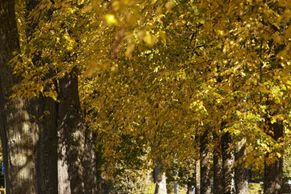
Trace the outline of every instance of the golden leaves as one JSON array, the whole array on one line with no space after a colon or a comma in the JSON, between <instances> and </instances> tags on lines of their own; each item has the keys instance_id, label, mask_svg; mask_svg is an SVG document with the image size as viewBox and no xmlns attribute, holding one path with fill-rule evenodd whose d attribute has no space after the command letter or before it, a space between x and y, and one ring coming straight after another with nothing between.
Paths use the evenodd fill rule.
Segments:
<instances>
[{"instance_id":1,"label":"golden leaves","mask_svg":"<svg viewBox=\"0 0 291 194\"><path fill-rule=\"evenodd\" d=\"M113 14L106 14L104 17L108 25L117 25L118 23L117 19L116 18Z\"/></svg>"}]
</instances>

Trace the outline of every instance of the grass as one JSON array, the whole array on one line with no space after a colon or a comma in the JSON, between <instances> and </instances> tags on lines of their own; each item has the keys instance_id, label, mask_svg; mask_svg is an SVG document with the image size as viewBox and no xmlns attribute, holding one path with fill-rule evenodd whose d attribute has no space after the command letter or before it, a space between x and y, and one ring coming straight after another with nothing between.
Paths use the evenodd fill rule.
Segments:
<instances>
[{"instance_id":1,"label":"grass","mask_svg":"<svg viewBox=\"0 0 291 194\"><path fill-rule=\"evenodd\" d=\"M264 192L262 192L263 190L262 185L259 183L249 183L249 194L260 194Z\"/></svg>"},{"instance_id":2,"label":"grass","mask_svg":"<svg viewBox=\"0 0 291 194\"><path fill-rule=\"evenodd\" d=\"M249 183L249 194L261 194L263 189L260 183ZM155 185L156 184L152 183L147 187L145 194L153 194L155 189ZM186 193L186 187L184 187L180 186L180 192L181 194Z\"/></svg>"}]
</instances>

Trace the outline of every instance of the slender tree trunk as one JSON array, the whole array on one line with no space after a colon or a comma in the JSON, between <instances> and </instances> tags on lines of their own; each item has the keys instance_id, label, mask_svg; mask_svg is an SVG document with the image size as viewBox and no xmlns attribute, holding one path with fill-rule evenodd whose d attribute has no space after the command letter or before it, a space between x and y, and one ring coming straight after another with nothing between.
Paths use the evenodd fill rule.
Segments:
<instances>
[{"instance_id":1,"label":"slender tree trunk","mask_svg":"<svg viewBox=\"0 0 291 194\"><path fill-rule=\"evenodd\" d=\"M240 163L240 159L244 156L245 152L245 146L246 140L244 139L237 143L237 150L235 155L235 159L237 163L235 169L235 179L236 193L239 194L244 194L248 193L248 179L249 175L248 173L248 169L241 165Z\"/></svg>"},{"instance_id":2,"label":"slender tree trunk","mask_svg":"<svg viewBox=\"0 0 291 194\"><path fill-rule=\"evenodd\" d=\"M6 185L6 194L33 194L37 192L35 164L36 155L35 152L35 146L38 139L38 127L34 119L30 114L27 108L33 104L21 98L17 98L11 99L10 97L12 88L18 81L12 73L11 66L8 64L13 56L13 54L19 50L19 43L15 12L15 2L12 0L1 0L0 3L0 69L0 98L1 124L1 142L3 147L4 157Z\"/></svg>"},{"instance_id":3,"label":"slender tree trunk","mask_svg":"<svg viewBox=\"0 0 291 194\"><path fill-rule=\"evenodd\" d=\"M179 194L179 185L177 181L174 181L173 185L174 183L174 194Z\"/></svg>"},{"instance_id":4,"label":"slender tree trunk","mask_svg":"<svg viewBox=\"0 0 291 194\"><path fill-rule=\"evenodd\" d=\"M193 185L188 183L187 185L187 189L186 194L196 194L195 191L195 189Z\"/></svg>"},{"instance_id":5,"label":"slender tree trunk","mask_svg":"<svg viewBox=\"0 0 291 194\"><path fill-rule=\"evenodd\" d=\"M282 158L281 158L274 162L275 163L269 164L265 163L264 178L264 193L267 194L281 194L281 190L283 185L283 162Z\"/></svg>"},{"instance_id":6,"label":"slender tree trunk","mask_svg":"<svg viewBox=\"0 0 291 194\"><path fill-rule=\"evenodd\" d=\"M216 147L214 150L213 157L213 193L215 194L219 194L223 193L223 187L222 166L222 162L221 153L220 149Z\"/></svg>"},{"instance_id":7,"label":"slender tree trunk","mask_svg":"<svg viewBox=\"0 0 291 194\"><path fill-rule=\"evenodd\" d=\"M226 194L233 194L235 193L234 174L234 168L235 158L233 150L231 148L232 139L230 133L226 132L228 133L223 134L221 141L222 141L222 165L223 185L223 193Z\"/></svg>"},{"instance_id":8,"label":"slender tree trunk","mask_svg":"<svg viewBox=\"0 0 291 194\"><path fill-rule=\"evenodd\" d=\"M209 147L209 139L210 139L208 130L206 130L202 135L200 139L200 181L200 193L203 194L210 194L211 192L211 157Z\"/></svg>"},{"instance_id":9,"label":"slender tree trunk","mask_svg":"<svg viewBox=\"0 0 291 194\"><path fill-rule=\"evenodd\" d=\"M195 194L200 194L200 190L201 186L200 184L201 180L200 163L200 160L197 160L195 163L195 186L194 184L195 188Z\"/></svg>"},{"instance_id":10,"label":"slender tree trunk","mask_svg":"<svg viewBox=\"0 0 291 194\"><path fill-rule=\"evenodd\" d=\"M161 170L159 165L157 164L155 168L154 169L153 176L155 184L155 189L154 194L167 194L166 179L165 173L161 173Z\"/></svg>"},{"instance_id":11,"label":"slender tree trunk","mask_svg":"<svg viewBox=\"0 0 291 194\"><path fill-rule=\"evenodd\" d=\"M275 162L271 163L265 162L264 177L264 193L267 194L281 194L281 190L283 186L283 160L282 158L278 158ZM269 121L270 130L274 133L269 134L276 140L277 140L281 137L283 137L283 125L282 121L278 121L272 125Z\"/></svg>"},{"instance_id":12,"label":"slender tree trunk","mask_svg":"<svg viewBox=\"0 0 291 194\"><path fill-rule=\"evenodd\" d=\"M195 165L193 170L194 170L192 177L190 177L187 183L187 189L186 194L198 194L196 193L197 192L193 193L193 189L195 192L196 180L196 162L195 160Z\"/></svg>"},{"instance_id":13,"label":"slender tree trunk","mask_svg":"<svg viewBox=\"0 0 291 194\"><path fill-rule=\"evenodd\" d=\"M167 181L167 190L168 194L179 194L179 184L175 177L177 177L179 173L177 168L176 168L171 172L174 174L170 175L166 174L167 179L168 178ZM167 177L171 177L169 181L169 178Z\"/></svg>"},{"instance_id":14,"label":"slender tree trunk","mask_svg":"<svg viewBox=\"0 0 291 194\"><path fill-rule=\"evenodd\" d=\"M171 182L167 182L167 194L179 194L180 193L179 190L179 185L177 181L173 181Z\"/></svg>"}]
</instances>

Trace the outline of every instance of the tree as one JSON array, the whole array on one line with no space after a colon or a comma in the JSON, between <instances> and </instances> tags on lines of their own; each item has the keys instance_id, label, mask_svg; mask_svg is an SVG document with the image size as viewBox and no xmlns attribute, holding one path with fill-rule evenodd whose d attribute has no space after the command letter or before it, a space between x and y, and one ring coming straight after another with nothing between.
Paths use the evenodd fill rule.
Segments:
<instances>
[{"instance_id":1,"label":"tree","mask_svg":"<svg viewBox=\"0 0 291 194\"><path fill-rule=\"evenodd\" d=\"M5 175L8 194L13 193L35 193L37 192L35 164L36 156L34 151L38 138L38 126L31 113L31 108L35 105L33 100L29 101L23 98L10 98L12 91L12 87L17 83L18 79L13 73L10 62L19 50L19 43L15 12L15 1L0 1L1 15L0 20L1 24L0 29L0 34L2 38L0 45L1 52L0 57L0 66L1 87L0 91L1 97L0 103L1 111L1 141L3 149L5 167L6 171Z\"/></svg>"},{"instance_id":2,"label":"tree","mask_svg":"<svg viewBox=\"0 0 291 194\"><path fill-rule=\"evenodd\" d=\"M43 37L39 36L38 32L44 28L41 26L51 18L55 25L59 20L54 21L54 7L52 2L43 6L42 2L32 1L25 2L23 9L17 10L20 28L19 35L16 29L16 24L11 25L16 38L20 37L21 42L20 53L18 57L14 59L12 67L5 64L3 72L16 74L14 80L4 80L3 104L12 96L20 106L16 105L20 110L27 109L27 113L23 113L24 121L33 119L29 126L25 124L26 130L28 126L34 130L31 142L26 138L28 131L24 134L19 134L18 138L25 138L17 142L24 147L19 154L30 154L31 156L28 169L33 171L30 182L29 182L31 189L21 192L54 193L58 192L57 169L57 157L69 164L66 170L68 175L68 181L71 181L70 188L66 188L67 184L59 184L59 192L82 193L92 193L96 192L94 185L95 168L94 147L93 136L89 129L85 129L84 125L80 118L82 118L78 98L78 87L75 73L68 73L74 77L66 75L64 76L51 79L55 74L55 69L49 67L46 72L43 68L49 63L54 62L48 60L42 49L38 49L40 45L38 43L42 41ZM17 88L24 92L26 86L41 80L49 84L37 84L22 94L17 93ZM30 77L25 68L31 65L35 67L31 69L40 74L32 74L36 77ZM62 150L64 144L67 148L65 154L61 153L57 154L57 146ZM60 90L60 102L58 103L51 98L57 99L56 92ZM9 185L9 181L6 189L20 189L15 185ZM9 3L9 15L14 9L14 4ZM65 49L67 52L59 57L63 59L70 49L66 45ZM78 170L86 167L91 168L91 172L86 172L84 169ZM76 131L80 134L78 141L75 138ZM21 183L16 177L12 177L14 182ZM7 116L11 110L7 109L3 116ZM66 92L77 91L72 96ZM8 142L13 141L13 137L9 137ZM60 175L59 182L64 183L62 178ZM57 128L60 136L58 141L57 134ZM7 166L8 172L11 172L11 168ZM5 45L10 46L12 40ZM15 150L10 146L8 150ZM36 22L35 17L41 20ZM63 164L59 163L60 170ZM43 93L41 88L46 88ZM66 133L64 133L64 128L67 128ZM25 151L26 145L29 150ZM67 119L74 117L74 120ZM62 176L63 171L59 171ZM72 107L75 108L72 112ZM3 107L8 106L4 104Z\"/></svg>"},{"instance_id":3,"label":"tree","mask_svg":"<svg viewBox=\"0 0 291 194\"><path fill-rule=\"evenodd\" d=\"M205 130L200 138L200 176L203 177L199 180L201 181L200 186L200 193L203 194L210 194L212 189L211 188L211 156L210 154L211 152L209 147L211 138L210 139L210 134L208 129L205 129Z\"/></svg>"},{"instance_id":4,"label":"tree","mask_svg":"<svg viewBox=\"0 0 291 194\"><path fill-rule=\"evenodd\" d=\"M216 149L214 154L215 182L219 176L219 160L224 163L221 174L226 175L229 190L224 192L233 193L235 188L239 194L246 186L239 186L244 178L236 175L245 175L237 165L242 164L246 167L262 168L264 163L269 164L276 158L281 158L285 147L289 142L290 133L277 139L272 136L271 124L279 121L283 122L284 131L288 132L290 127L289 101L290 95L290 85L288 77L290 70L289 58L287 54L290 49L290 7L289 2L283 0L273 1L234 1L226 2L221 0L207 1L133 1L119 0L109 1L89 0L81 1L41 1L29 11L29 19L19 22L20 51L18 63L12 66L19 79L8 86L14 88L14 96L27 100L30 115L35 115L41 112L50 111L50 115L43 115L45 120L36 121L41 140L47 142L49 136L59 145L59 176L61 192L93 192L94 177L87 182L87 177L94 175L95 165L93 161L95 157L94 140L91 130L95 130L96 139L100 157L103 161L99 168L99 176L116 185L111 188L118 188L119 183L113 180L115 175L123 176L119 169L154 168L157 160L167 172L173 165L174 161L180 162L201 158L202 192L210 190L210 168L205 168L210 160L210 150L221 142L221 149ZM46 157L44 153L56 153L50 147L40 141L37 147L39 157ZM92 173L86 174L88 165L92 169ZM35 173L45 175L48 169ZM58 128L58 142L54 139ZM37 168L46 163L42 159ZM53 128L52 132L47 132L46 128ZM213 142L207 139L213 134ZM42 191L45 181L41 179ZM193 141L193 136L201 142ZM233 163L236 156L237 164ZM201 153L197 152L199 145ZM237 172L234 176L235 165ZM234 181L236 176L236 188Z\"/></svg>"}]
</instances>

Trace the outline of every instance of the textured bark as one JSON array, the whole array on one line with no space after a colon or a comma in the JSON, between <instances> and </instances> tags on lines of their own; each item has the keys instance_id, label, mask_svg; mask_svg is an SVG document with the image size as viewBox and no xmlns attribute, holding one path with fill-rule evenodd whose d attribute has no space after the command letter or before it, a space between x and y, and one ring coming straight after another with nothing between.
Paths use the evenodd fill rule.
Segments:
<instances>
[{"instance_id":1,"label":"textured bark","mask_svg":"<svg viewBox=\"0 0 291 194\"><path fill-rule=\"evenodd\" d=\"M215 194L219 194L223 193L222 170L222 163L221 152L219 148L215 148L213 155L213 193Z\"/></svg>"},{"instance_id":2,"label":"textured bark","mask_svg":"<svg viewBox=\"0 0 291 194\"><path fill-rule=\"evenodd\" d=\"M35 114L42 117L40 120L39 136L39 140L37 146L37 162L36 160L37 170L38 192L40 194L53 194L58 193L57 167L57 137L56 102L49 98L40 98L38 102L40 104L39 111Z\"/></svg>"},{"instance_id":3,"label":"textured bark","mask_svg":"<svg viewBox=\"0 0 291 194\"><path fill-rule=\"evenodd\" d=\"M264 193L267 194L281 194L281 192L283 185L283 159L279 157L276 161L270 164L266 162L265 161L264 178ZM277 123L271 124L269 121L270 130L274 132L269 134L276 140L277 140L281 137L283 137L283 125L282 121L275 122Z\"/></svg>"},{"instance_id":4,"label":"textured bark","mask_svg":"<svg viewBox=\"0 0 291 194\"><path fill-rule=\"evenodd\" d=\"M194 183L195 189L195 194L200 194L200 189L201 185L200 184L201 180L200 165L200 161L198 160L196 161L195 162L195 175L194 173L195 177L195 185Z\"/></svg>"},{"instance_id":5,"label":"textured bark","mask_svg":"<svg viewBox=\"0 0 291 194\"><path fill-rule=\"evenodd\" d=\"M74 70L59 81L59 96L60 100L58 108L58 151L59 157L58 164L59 194L82 194L80 193L92 194L96 193L96 171L95 142L92 132L84 125L84 121L82 119L78 88L78 78L75 70Z\"/></svg>"},{"instance_id":6,"label":"textured bark","mask_svg":"<svg viewBox=\"0 0 291 194\"><path fill-rule=\"evenodd\" d=\"M234 167L235 159L234 152L231 148L232 139L230 134L228 133L224 133L221 140L222 148L222 163L223 169L222 167L223 183L223 193L226 194L233 194L235 193L234 174Z\"/></svg>"},{"instance_id":7,"label":"textured bark","mask_svg":"<svg viewBox=\"0 0 291 194\"><path fill-rule=\"evenodd\" d=\"M210 194L211 192L211 158L209 144L209 132L206 130L202 135L200 139L200 193L203 194Z\"/></svg>"},{"instance_id":8,"label":"textured bark","mask_svg":"<svg viewBox=\"0 0 291 194\"><path fill-rule=\"evenodd\" d=\"M35 106L29 107L37 119L39 128L39 140L36 146L36 155L37 153L36 164L37 188L39 194L56 194L58 191L57 166L57 103L53 99L41 96L40 95L36 101L35 99ZM26 41L28 42L33 38L33 33L37 30L38 20L32 20L30 15L38 5L40 2L40 0L26 0L22 2L25 4L25 21L26 25L25 27ZM32 59L35 64L39 63L43 63L37 54Z\"/></svg>"},{"instance_id":9,"label":"textured bark","mask_svg":"<svg viewBox=\"0 0 291 194\"><path fill-rule=\"evenodd\" d=\"M32 106L33 104L21 98L10 99L11 91L17 80L12 73L11 66L8 64L13 56L13 54L19 50L19 44L14 5L15 7L15 2L12 0L1 0L0 3L0 78L0 98L1 122L1 137L4 155L4 161L6 172L6 194L33 194L37 192L36 183L35 161L36 157L35 152L35 146L38 139L37 135L38 133L38 127L36 124L34 119L28 111L28 107Z\"/></svg>"},{"instance_id":10,"label":"textured bark","mask_svg":"<svg viewBox=\"0 0 291 194\"><path fill-rule=\"evenodd\" d=\"M240 159L244 156L245 152L245 143L246 143L245 139L244 139L237 143L237 150L235 155L235 159L237 163L235 169L235 189L237 194L243 194L248 193L248 179L249 175L248 172L249 172L247 168L246 168L240 164Z\"/></svg>"},{"instance_id":11,"label":"textured bark","mask_svg":"<svg viewBox=\"0 0 291 194\"><path fill-rule=\"evenodd\" d=\"M278 159L278 160L271 164L265 164L264 177L264 193L267 194L281 194L281 190L283 183L283 163L282 159Z\"/></svg>"},{"instance_id":12,"label":"textured bark","mask_svg":"<svg viewBox=\"0 0 291 194\"><path fill-rule=\"evenodd\" d=\"M78 82L76 74L73 72L67 75L62 79L60 80L59 87L59 94L60 102L58 108L58 153L59 155L58 168L59 194L69 194L74 193L79 194L84 193L84 187L82 177L83 173L81 157L81 153L83 149L84 141L83 135L80 130L81 126L80 119L81 119L80 114L81 116L80 108L78 92Z\"/></svg>"},{"instance_id":13,"label":"textured bark","mask_svg":"<svg viewBox=\"0 0 291 194\"><path fill-rule=\"evenodd\" d=\"M153 176L155 184L155 189L154 194L167 194L166 178L165 173L162 173L159 165L155 165L157 166L154 169Z\"/></svg>"},{"instance_id":14,"label":"textured bark","mask_svg":"<svg viewBox=\"0 0 291 194\"><path fill-rule=\"evenodd\" d=\"M95 136L90 128L86 128L85 131L85 145L84 151L82 155L82 165L84 169L84 189L86 194L97 194L97 166L96 162L98 159L97 157L96 140Z\"/></svg>"}]
</instances>

